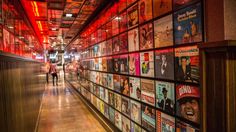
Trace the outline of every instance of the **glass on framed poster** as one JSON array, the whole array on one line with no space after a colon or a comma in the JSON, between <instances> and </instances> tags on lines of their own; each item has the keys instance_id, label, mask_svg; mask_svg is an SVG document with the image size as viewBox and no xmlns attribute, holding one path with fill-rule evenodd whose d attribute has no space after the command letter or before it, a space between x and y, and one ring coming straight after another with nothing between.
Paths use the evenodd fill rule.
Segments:
<instances>
[{"instance_id":1,"label":"glass on framed poster","mask_svg":"<svg viewBox=\"0 0 236 132\"><path fill-rule=\"evenodd\" d=\"M175 118L169 115L165 114L160 111L157 110L156 113L157 129L157 131L155 132L175 132Z\"/></svg>"},{"instance_id":2,"label":"glass on framed poster","mask_svg":"<svg viewBox=\"0 0 236 132\"><path fill-rule=\"evenodd\" d=\"M113 72L115 73L119 73L120 71L120 56L113 56Z\"/></svg>"},{"instance_id":3,"label":"glass on framed poster","mask_svg":"<svg viewBox=\"0 0 236 132\"><path fill-rule=\"evenodd\" d=\"M147 105L143 104L142 105L142 126L148 130L149 131L154 132L156 127L155 124L156 124L155 113L156 113L154 108L151 107Z\"/></svg>"},{"instance_id":4,"label":"glass on framed poster","mask_svg":"<svg viewBox=\"0 0 236 132\"><path fill-rule=\"evenodd\" d=\"M153 26L152 22L150 23L146 23L148 24L143 25L140 27L139 28L140 45L139 48L140 46L140 50L152 49L153 47Z\"/></svg>"},{"instance_id":5,"label":"glass on framed poster","mask_svg":"<svg viewBox=\"0 0 236 132\"><path fill-rule=\"evenodd\" d=\"M105 87L107 87L108 83L107 78L107 73L101 73L101 83L100 84Z\"/></svg>"},{"instance_id":6,"label":"glass on framed poster","mask_svg":"<svg viewBox=\"0 0 236 132\"><path fill-rule=\"evenodd\" d=\"M121 111L121 95L117 94L114 94L114 98L115 106L116 110Z\"/></svg>"},{"instance_id":7,"label":"glass on framed poster","mask_svg":"<svg viewBox=\"0 0 236 132\"><path fill-rule=\"evenodd\" d=\"M100 27L98 30L97 28L97 41L100 42L102 41L102 31Z\"/></svg>"},{"instance_id":8,"label":"glass on framed poster","mask_svg":"<svg viewBox=\"0 0 236 132\"><path fill-rule=\"evenodd\" d=\"M108 58L104 57L102 59L102 71L107 71L107 59Z\"/></svg>"},{"instance_id":9,"label":"glass on framed poster","mask_svg":"<svg viewBox=\"0 0 236 132\"><path fill-rule=\"evenodd\" d=\"M112 21L112 36L117 35L119 32L119 18L117 15Z\"/></svg>"},{"instance_id":10,"label":"glass on framed poster","mask_svg":"<svg viewBox=\"0 0 236 132\"><path fill-rule=\"evenodd\" d=\"M153 5L154 11L153 15L154 13L154 17L157 17L167 13L171 11L172 11L172 0L153 0Z\"/></svg>"},{"instance_id":11,"label":"glass on framed poster","mask_svg":"<svg viewBox=\"0 0 236 132\"><path fill-rule=\"evenodd\" d=\"M107 72L113 72L113 59L110 55L109 57L106 57L107 61Z\"/></svg>"},{"instance_id":12,"label":"glass on framed poster","mask_svg":"<svg viewBox=\"0 0 236 132\"><path fill-rule=\"evenodd\" d=\"M113 37L112 40L113 54L118 54L120 51L120 47L119 42L120 44L119 39L119 37L117 36L115 37Z\"/></svg>"},{"instance_id":13,"label":"glass on framed poster","mask_svg":"<svg viewBox=\"0 0 236 132\"><path fill-rule=\"evenodd\" d=\"M111 107L109 105L109 119L114 125L115 123L115 110Z\"/></svg>"},{"instance_id":14,"label":"glass on framed poster","mask_svg":"<svg viewBox=\"0 0 236 132\"><path fill-rule=\"evenodd\" d=\"M118 111L115 111L115 126L121 130L122 130L122 122L121 119L122 121L121 115Z\"/></svg>"},{"instance_id":15,"label":"glass on framed poster","mask_svg":"<svg viewBox=\"0 0 236 132\"><path fill-rule=\"evenodd\" d=\"M108 99L109 97L108 102L109 104L114 107L114 92L110 91L108 91Z\"/></svg>"},{"instance_id":16,"label":"glass on framed poster","mask_svg":"<svg viewBox=\"0 0 236 132\"><path fill-rule=\"evenodd\" d=\"M129 77L127 76L120 76L120 83L121 93L124 95L129 96L130 94L129 81Z\"/></svg>"},{"instance_id":17,"label":"glass on framed poster","mask_svg":"<svg viewBox=\"0 0 236 132\"><path fill-rule=\"evenodd\" d=\"M114 74L113 75L113 82L114 90L120 93L121 89L120 91L120 75Z\"/></svg>"},{"instance_id":18,"label":"glass on framed poster","mask_svg":"<svg viewBox=\"0 0 236 132\"><path fill-rule=\"evenodd\" d=\"M121 109L122 113L129 117L130 117L130 100L127 98L122 96L122 104Z\"/></svg>"},{"instance_id":19,"label":"glass on framed poster","mask_svg":"<svg viewBox=\"0 0 236 132\"><path fill-rule=\"evenodd\" d=\"M104 115L105 108L104 107L104 102L100 100L100 112Z\"/></svg>"},{"instance_id":20,"label":"glass on framed poster","mask_svg":"<svg viewBox=\"0 0 236 132\"><path fill-rule=\"evenodd\" d=\"M113 90L114 89L113 84L113 74L108 74L107 78L108 84L107 88L108 86L108 88Z\"/></svg>"},{"instance_id":21,"label":"glass on framed poster","mask_svg":"<svg viewBox=\"0 0 236 132\"><path fill-rule=\"evenodd\" d=\"M128 59L128 54L124 54L126 55L120 55L119 61L120 69L120 73L124 74L128 74L129 70Z\"/></svg>"},{"instance_id":22,"label":"glass on framed poster","mask_svg":"<svg viewBox=\"0 0 236 132\"><path fill-rule=\"evenodd\" d=\"M106 34L107 38L113 37L112 36L112 22L111 21L107 23L106 26Z\"/></svg>"},{"instance_id":23,"label":"glass on framed poster","mask_svg":"<svg viewBox=\"0 0 236 132\"><path fill-rule=\"evenodd\" d=\"M199 50L197 46L187 46L189 47L184 47L176 48L175 51L175 73L175 79L179 81L189 82L198 83L199 83L200 76L199 73Z\"/></svg>"},{"instance_id":24,"label":"glass on framed poster","mask_svg":"<svg viewBox=\"0 0 236 132\"><path fill-rule=\"evenodd\" d=\"M105 100L105 89L103 87L99 87L100 89L100 96L99 96L101 100Z\"/></svg>"},{"instance_id":25,"label":"glass on framed poster","mask_svg":"<svg viewBox=\"0 0 236 132\"><path fill-rule=\"evenodd\" d=\"M119 44L120 52L119 53L129 52L128 51L128 33L126 32L119 35L119 41L120 39Z\"/></svg>"},{"instance_id":26,"label":"glass on framed poster","mask_svg":"<svg viewBox=\"0 0 236 132\"><path fill-rule=\"evenodd\" d=\"M106 43L107 55L111 55L112 53L112 39L110 39L106 41Z\"/></svg>"},{"instance_id":27,"label":"glass on framed poster","mask_svg":"<svg viewBox=\"0 0 236 132\"><path fill-rule=\"evenodd\" d=\"M139 76L140 74L140 58L139 53L132 53L134 54L129 54L129 73L130 75L134 75Z\"/></svg>"},{"instance_id":28,"label":"glass on framed poster","mask_svg":"<svg viewBox=\"0 0 236 132\"><path fill-rule=\"evenodd\" d=\"M176 122L176 132L200 132L199 128L193 126L189 124L184 122L177 119Z\"/></svg>"},{"instance_id":29,"label":"glass on framed poster","mask_svg":"<svg viewBox=\"0 0 236 132\"><path fill-rule=\"evenodd\" d=\"M154 55L153 51L148 51L150 52L141 52L140 55L140 62L141 76L152 77L154 77Z\"/></svg>"},{"instance_id":30,"label":"glass on framed poster","mask_svg":"<svg viewBox=\"0 0 236 132\"><path fill-rule=\"evenodd\" d=\"M105 91L104 101L107 103L109 103L108 98L109 98L108 93L108 89L105 88L105 89L104 93Z\"/></svg>"},{"instance_id":31,"label":"glass on framed poster","mask_svg":"<svg viewBox=\"0 0 236 132\"><path fill-rule=\"evenodd\" d=\"M177 9L182 7L185 6L192 4L198 1L201 1L199 0L173 0L173 3L174 9Z\"/></svg>"},{"instance_id":32,"label":"glass on framed poster","mask_svg":"<svg viewBox=\"0 0 236 132\"><path fill-rule=\"evenodd\" d=\"M129 8L128 8L127 12L128 22L128 28L131 28L138 25L139 20L138 17L138 4L135 4L135 5Z\"/></svg>"},{"instance_id":33,"label":"glass on framed poster","mask_svg":"<svg viewBox=\"0 0 236 132\"><path fill-rule=\"evenodd\" d=\"M102 41L106 40L107 37L105 36L107 35L106 32L106 26L104 24L101 28L101 33Z\"/></svg>"},{"instance_id":34,"label":"glass on framed poster","mask_svg":"<svg viewBox=\"0 0 236 132\"><path fill-rule=\"evenodd\" d=\"M126 117L122 115L122 132L130 132L131 130L130 124L130 120Z\"/></svg>"},{"instance_id":35,"label":"glass on framed poster","mask_svg":"<svg viewBox=\"0 0 236 132\"><path fill-rule=\"evenodd\" d=\"M141 98L142 102L144 102L153 106L155 106L155 89L154 82L155 84L154 80L145 79L141 79Z\"/></svg>"},{"instance_id":36,"label":"glass on framed poster","mask_svg":"<svg viewBox=\"0 0 236 132\"><path fill-rule=\"evenodd\" d=\"M107 119L109 119L109 104L108 106L105 102L104 107L104 114Z\"/></svg>"},{"instance_id":37,"label":"glass on framed poster","mask_svg":"<svg viewBox=\"0 0 236 132\"><path fill-rule=\"evenodd\" d=\"M94 47L93 45L94 51L94 57L98 57L101 56L101 52L100 45L95 45Z\"/></svg>"},{"instance_id":38,"label":"glass on framed poster","mask_svg":"<svg viewBox=\"0 0 236 132\"><path fill-rule=\"evenodd\" d=\"M137 102L138 101L131 100L131 119L137 123L141 125L141 103Z\"/></svg>"},{"instance_id":39,"label":"glass on framed poster","mask_svg":"<svg viewBox=\"0 0 236 132\"><path fill-rule=\"evenodd\" d=\"M98 70L101 71L102 71L102 67L103 69L102 64L102 58L95 58L98 59L99 66Z\"/></svg>"},{"instance_id":40,"label":"glass on framed poster","mask_svg":"<svg viewBox=\"0 0 236 132\"><path fill-rule=\"evenodd\" d=\"M101 48L101 56L103 56L107 55L107 50L106 41L104 41L99 44Z\"/></svg>"},{"instance_id":41,"label":"glass on framed poster","mask_svg":"<svg viewBox=\"0 0 236 132\"><path fill-rule=\"evenodd\" d=\"M140 78L130 77L129 76L129 80L130 92L130 97L134 98L135 99L140 100L141 98L141 89L140 82Z\"/></svg>"},{"instance_id":42,"label":"glass on framed poster","mask_svg":"<svg viewBox=\"0 0 236 132\"><path fill-rule=\"evenodd\" d=\"M163 17L155 21L154 22L154 36L155 48L171 46L173 45L173 24L172 15L168 15L168 16Z\"/></svg>"},{"instance_id":43,"label":"glass on framed poster","mask_svg":"<svg viewBox=\"0 0 236 132\"><path fill-rule=\"evenodd\" d=\"M135 123L131 121L131 132L142 132L142 130L140 126Z\"/></svg>"},{"instance_id":44,"label":"glass on framed poster","mask_svg":"<svg viewBox=\"0 0 236 132\"><path fill-rule=\"evenodd\" d=\"M134 28L136 29L133 29L129 31L128 32L128 46L129 52L136 51L140 50L139 49L139 32L138 28Z\"/></svg>"},{"instance_id":45,"label":"glass on framed poster","mask_svg":"<svg viewBox=\"0 0 236 132\"><path fill-rule=\"evenodd\" d=\"M175 112L175 90L174 83L167 82L161 81L156 81L156 107L161 109L166 112L170 114L174 114Z\"/></svg>"},{"instance_id":46,"label":"glass on framed poster","mask_svg":"<svg viewBox=\"0 0 236 132\"><path fill-rule=\"evenodd\" d=\"M182 117L188 120L196 123L200 123L200 92L199 87L187 85L181 84L177 84L176 87L176 100L177 106L176 108L177 112L176 112L178 116Z\"/></svg>"},{"instance_id":47,"label":"glass on framed poster","mask_svg":"<svg viewBox=\"0 0 236 132\"><path fill-rule=\"evenodd\" d=\"M202 12L201 3L197 3L199 4L196 4L180 10L174 13L174 28L175 44L182 44L189 43L202 42L203 40L202 20Z\"/></svg>"},{"instance_id":48,"label":"glass on framed poster","mask_svg":"<svg viewBox=\"0 0 236 132\"><path fill-rule=\"evenodd\" d=\"M151 19L152 19L152 0L140 0L139 3L139 23L142 23Z\"/></svg>"},{"instance_id":49,"label":"glass on framed poster","mask_svg":"<svg viewBox=\"0 0 236 132\"><path fill-rule=\"evenodd\" d=\"M155 52L155 69L156 77L158 78L165 79L169 79L174 80L174 55L173 48L167 48L169 49L157 50Z\"/></svg>"},{"instance_id":50,"label":"glass on framed poster","mask_svg":"<svg viewBox=\"0 0 236 132\"><path fill-rule=\"evenodd\" d=\"M125 11L119 15L119 19L120 27L119 25L120 31L120 33L126 31L128 27L127 22L127 12Z\"/></svg>"}]
</instances>

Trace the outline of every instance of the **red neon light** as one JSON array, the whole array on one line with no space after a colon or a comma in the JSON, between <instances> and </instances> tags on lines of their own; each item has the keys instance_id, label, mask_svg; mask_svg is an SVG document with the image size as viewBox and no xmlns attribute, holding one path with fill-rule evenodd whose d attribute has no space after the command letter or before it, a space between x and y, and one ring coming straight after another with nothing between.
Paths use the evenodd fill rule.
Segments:
<instances>
[{"instance_id":1,"label":"red neon light","mask_svg":"<svg viewBox=\"0 0 236 132\"><path fill-rule=\"evenodd\" d=\"M36 21L37 24L40 31L42 31L42 25L40 21Z\"/></svg>"},{"instance_id":2,"label":"red neon light","mask_svg":"<svg viewBox=\"0 0 236 132\"><path fill-rule=\"evenodd\" d=\"M38 7L36 2L34 1L32 2L31 3L31 4L33 8L31 9L33 9L34 15L38 17L39 15Z\"/></svg>"}]
</instances>

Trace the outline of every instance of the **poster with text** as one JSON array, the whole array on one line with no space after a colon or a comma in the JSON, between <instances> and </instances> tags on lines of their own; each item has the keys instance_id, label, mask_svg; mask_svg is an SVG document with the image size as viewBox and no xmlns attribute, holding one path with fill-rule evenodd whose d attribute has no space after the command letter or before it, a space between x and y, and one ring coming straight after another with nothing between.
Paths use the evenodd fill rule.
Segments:
<instances>
[{"instance_id":1,"label":"poster with text","mask_svg":"<svg viewBox=\"0 0 236 132\"><path fill-rule=\"evenodd\" d=\"M184 118L188 120L196 123L200 123L200 91L198 87L194 86L179 84L177 84L176 87L176 101L177 105L176 109L177 111L177 115Z\"/></svg>"},{"instance_id":2,"label":"poster with text","mask_svg":"<svg viewBox=\"0 0 236 132\"><path fill-rule=\"evenodd\" d=\"M184 47L176 48L175 51L175 74L176 80L181 81L188 82L199 83L200 76L199 73L199 50L197 46L187 46L189 47Z\"/></svg>"},{"instance_id":3,"label":"poster with text","mask_svg":"<svg viewBox=\"0 0 236 132\"><path fill-rule=\"evenodd\" d=\"M175 44L182 44L189 43L202 42L203 38L202 24L202 19L201 4L199 3L197 4L196 4L178 11L174 13L174 28Z\"/></svg>"}]
</instances>

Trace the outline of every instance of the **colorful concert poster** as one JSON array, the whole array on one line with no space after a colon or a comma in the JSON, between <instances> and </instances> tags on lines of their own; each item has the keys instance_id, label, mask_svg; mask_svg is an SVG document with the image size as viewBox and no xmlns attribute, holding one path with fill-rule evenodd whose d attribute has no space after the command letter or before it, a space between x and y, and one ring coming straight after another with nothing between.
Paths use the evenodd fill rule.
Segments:
<instances>
[{"instance_id":1,"label":"colorful concert poster","mask_svg":"<svg viewBox=\"0 0 236 132\"><path fill-rule=\"evenodd\" d=\"M141 72L141 76L152 77L154 77L154 55L153 51L148 51L150 52L141 52L140 55L140 64Z\"/></svg>"}]
</instances>

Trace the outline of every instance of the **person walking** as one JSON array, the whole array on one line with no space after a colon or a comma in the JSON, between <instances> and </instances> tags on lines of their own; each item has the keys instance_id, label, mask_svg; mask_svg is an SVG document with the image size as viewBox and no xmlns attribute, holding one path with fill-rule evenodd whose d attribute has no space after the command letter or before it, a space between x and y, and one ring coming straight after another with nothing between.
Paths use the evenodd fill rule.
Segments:
<instances>
[{"instance_id":1,"label":"person walking","mask_svg":"<svg viewBox=\"0 0 236 132\"><path fill-rule=\"evenodd\" d=\"M58 78L56 65L52 64L50 66L50 72L52 76L53 80L53 86L55 86L55 77L56 79L56 84L58 87Z\"/></svg>"},{"instance_id":2,"label":"person walking","mask_svg":"<svg viewBox=\"0 0 236 132\"><path fill-rule=\"evenodd\" d=\"M50 69L50 62L46 62L46 77L47 85L49 83L49 79Z\"/></svg>"}]
</instances>

